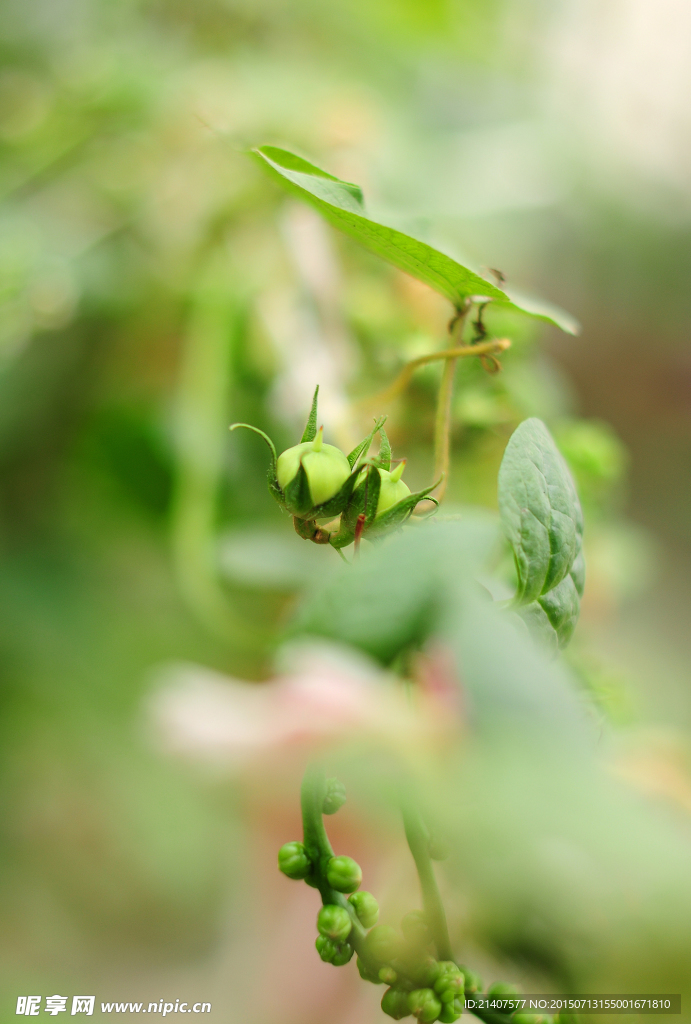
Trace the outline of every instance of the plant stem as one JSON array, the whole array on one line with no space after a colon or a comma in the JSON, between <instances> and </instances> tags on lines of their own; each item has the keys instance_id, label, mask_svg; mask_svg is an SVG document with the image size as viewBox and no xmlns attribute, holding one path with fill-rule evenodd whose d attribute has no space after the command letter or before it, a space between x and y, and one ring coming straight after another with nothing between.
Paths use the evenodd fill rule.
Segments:
<instances>
[{"instance_id":1,"label":"plant stem","mask_svg":"<svg viewBox=\"0 0 691 1024\"><path fill-rule=\"evenodd\" d=\"M428 836L418 813L406 799L402 809L406 838L415 862L420 881L424 911L436 946L439 959L451 961L453 957L445 914L428 849Z\"/></svg>"},{"instance_id":2,"label":"plant stem","mask_svg":"<svg viewBox=\"0 0 691 1024\"><path fill-rule=\"evenodd\" d=\"M448 484L450 437L453 385L457 362L457 356L449 356L445 361L438 395L434 433L434 448L435 458L433 479L436 479L443 475L436 497L440 502L443 498ZM458 313L453 325L454 337L461 339L469 307L467 305L464 310Z\"/></svg>"},{"instance_id":3,"label":"plant stem","mask_svg":"<svg viewBox=\"0 0 691 1024\"><path fill-rule=\"evenodd\" d=\"M455 347L434 352L418 357L406 364L390 386L382 392L358 403L358 405L386 405L398 396L407 386L410 381L415 370L422 366L438 360L448 360L471 356L480 357L503 352L511 346L510 339L502 338L487 341L472 345L460 345Z\"/></svg>"},{"instance_id":4,"label":"plant stem","mask_svg":"<svg viewBox=\"0 0 691 1024\"><path fill-rule=\"evenodd\" d=\"M312 764L307 767L301 787L301 802L303 825L303 842L313 866L313 873L305 880L319 891L324 905L339 905L346 909L352 921L352 928L348 941L360 958L369 965L369 958L364 949L366 931L359 920L354 909L343 894L334 890L329 886L326 876L328 862L335 855L323 824L322 808L326 788L324 771L321 765Z\"/></svg>"}]
</instances>

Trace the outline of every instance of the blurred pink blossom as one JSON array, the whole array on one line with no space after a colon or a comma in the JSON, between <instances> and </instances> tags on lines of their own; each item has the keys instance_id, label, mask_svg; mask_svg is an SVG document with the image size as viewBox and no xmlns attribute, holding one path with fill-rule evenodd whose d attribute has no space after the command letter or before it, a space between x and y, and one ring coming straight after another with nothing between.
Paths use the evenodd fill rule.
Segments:
<instances>
[{"instance_id":1,"label":"blurred pink blossom","mask_svg":"<svg viewBox=\"0 0 691 1024\"><path fill-rule=\"evenodd\" d=\"M411 754L434 750L458 732L459 718L437 687L411 687L356 652L320 641L287 646L281 653L279 675L267 683L244 682L194 664L179 663L160 668L147 710L159 748L233 771L272 754L309 752L352 737Z\"/></svg>"}]
</instances>

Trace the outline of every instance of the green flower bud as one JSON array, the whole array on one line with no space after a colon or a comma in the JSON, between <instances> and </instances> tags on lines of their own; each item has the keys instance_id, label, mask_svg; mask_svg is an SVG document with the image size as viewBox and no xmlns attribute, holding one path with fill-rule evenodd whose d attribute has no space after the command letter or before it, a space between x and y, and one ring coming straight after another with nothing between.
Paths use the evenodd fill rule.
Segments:
<instances>
[{"instance_id":1,"label":"green flower bud","mask_svg":"<svg viewBox=\"0 0 691 1024\"><path fill-rule=\"evenodd\" d=\"M424 1024L429 1024L437 1019L442 1009L442 1005L432 989L426 988L414 990L408 994L408 1006L411 1013Z\"/></svg>"},{"instance_id":2,"label":"green flower bud","mask_svg":"<svg viewBox=\"0 0 691 1024\"><path fill-rule=\"evenodd\" d=\"M279 870L288 877L295 880L300 880L305 878L309 875L312 866L303 844L296 841L284 844L280 849L278 855L278 862Z\"/></svg>"},{"instance_id":3,"label":"green flower bud","mask_svg":"<svg viewBox=\"0 0 691 1024\"><path fill-rule=\"evenodd\" d=\"M441 1013L437 1019L443 1024L454 1024L461 1017L464 1006L463 1000L455 1000L454 1001L443 1004Z\"/></svg>"},{"instance_id":4,"label":"green flower bud","mask_svg":"<svg viewBox=\"0 0 691 1024\"><path fill-rule=\"evenodd\" d=\"M380 482L380 489L377 503L376 516L384 512L411 493L407 485L400 479L405 467L405 460L402 460L392 472L379 468ZM356 488L363 482L366 476L367 470L363 470L358 477L356 483Z\"/></svg>"},{"instance_id":5,"label":"green flower bud","mask_svg":"<svg viewBox=\"0 0 691 1024\"><path fill-rule=\"evenodd\" d=\"M315 943L316 947L321 959L325 962L330 963L336 966L341 966L347 964L353 956L353 948L346 942L337 942L320 934Z\"/></svg>"},{"instance_id":6,"label":"green flower bud","mask_svg":"<svg viewBox=\"0 0 691 1024\"><path fill-rule=\"evenodd\" d=\"M419 947L413 951L412 958L409 950L405 956L406 972L418 988L433 988L434 985L441 972L441 964L430 956L426 956L420 957Z\"/></svg>"},{"instance_id":7,"label":"green flower bud","mask_svg":"<svg viewBox=\"0 0 691 1024\"><path fill-rule=\"evenodd\" d=\"M451 1003L457 998L462 998L464 994L464 977L462 973L455 963L446 961L440 963L440 970L433 987L436 993L444 1004Z\"/></svg>"},{"instance_id":8,"label":"green flower bud","mask_svg":"<svg viewBox=\"0 0 691 1024\"><path fill-rule=\"evenodd\" d=\"M307 477L311 497L314 506L321 505L337 494L351 473L350 465L344 453L337 447L323 443L323 428L320 428L313 441L303 442L286 450L278 457L276 471L279 484L283 492L297 474L301 461Z\"/></svg>"},{"instance_id":9,"label":"green flower bud","mask_svg":"<svg viewBox=\"0 0 691 1024\"><path fill-rule=\"evenodd\" d=\"M382 998L381 1006L382 1010L388 1015L397 1020L404 1018L411 1015L411 1011L408 1004L408 993L402 991L399 989L389 988Z\"/></svg>"},{"instance_id":10,"label":"green flower bud","mask_svg":"<svg viewBox=\"0 0 691 1024\"><path fill-rule=\"evenodd\" d=\"M322 807L322 813L328 815L334 814L342 807L346 800L346 794L345 787L337 778L328 778L326 781L326 790Z\"/></svg>"},{"instance_id":11,"label":"green flower bud","mask_svg":"<svg viewBox=\"0 0 691 1024\"><path fill-rule=\"evenodd\" d=\"M400 936L393 927L386 925L380 925L372 928L368 933L365 940L365 946L370 956L381 964L385 964L396 958L401 950L402 941Z\"/></svg>"},{"instance_id":12,"label":"green flower bud","mask_svg":"<svg viewBox=\"0 0 691 1024\"><path fill-rule=\"evenodd\" d=\"M466 994L471 994L482 991L483 987L483 983L481 977L475 972L461 964L460 969L463 974L465 981L464 989Z\"/></svg>"},{"instance_id":13,"label":"green flower bud","mask_svg":"<svg viewBox=\"0 0 691 1024\"><path fill-rule=\"evenodd\" d=\"M358 957L357 962L357 967L361 978L374 984L381 984L382 982L378 975L378 972L369 969L363 960Z\"/></svg>"},{"instance_id":14,"label":"green flower bud","mask_svg":"<svg viewBox=\"0 0 691 1024\"><path fill-rule=\"evenodd\" d=\"M317 927L320 934L337 942L341 942L346 940L352 928L352 921L346 909L337 905L325 905L320 909L317 920Z\"/></svg>"},{"instance_id":15,"label":"green flower bud","mask_svg":"<svg viewBox=\"0 0 691 1024\"><path fill-rule=\"evenodd\" d=\"M496 982L491 984L487 990L487 996L500 998L514 996L518 994L518 988L510 983L500 982Z\"/></svg>"},{"instance_id":16,"label":"green flower bud","mask_svg":"<svg viewBox=\"0 0 691 1024\"><path fill-rule=\"evenodd\" d=\"M398 978L397 972L392 967L387 965L381 968L378 972L378 977L381 982L390 985L394 985Z\"/></svg>"},{"instance_id":17,"label":"green flower bud","mask_svg":"<svg viewBox=\"0 0 691 1024\"><path fill-rule=\"evenodd\" d=\"M402 460L392 472L380 469L381 484L379 497L377 505L377 515L385 511L404 498L410 495L410 488L400 479L405 468L405 460Z\"/></svg>"},{"instance_id":18,"label":"green flower bud","mask_svg":"<svg viewBox=\"0 0 691 1024\"><path fill-rule=\"evenodd\" d=\"M364 927L368 929L376 925L379 914L379 906L377 901L373 895L366 891L360 891L355 893L348 897L348 902L353 906L358 918Z\"/></svg>"},{"instance_id":19,"label":"green flower bud","mask_svg":"<svg viewBox=\"0 0 691 1024\"><path fill-rule=\"evenodd\" d=\"M352 858L345 856L337 856L329 860L326 873L329 885L338 892L347 893L352 893L358 888L362 880L362 872L360 867Z\"/></svg>"},{"instance_id":20,"label":"green flower bud","mask_svg":"<svg viewBox=\"0 0 691 1024\"><path fill-rule=\"evenodd\" d=\"M425 916L422 911L412 911L405 915L401 922L401 928L407 940L412 943L422 945L430 942L431 936Z\"/></svg>"}]
</instances>

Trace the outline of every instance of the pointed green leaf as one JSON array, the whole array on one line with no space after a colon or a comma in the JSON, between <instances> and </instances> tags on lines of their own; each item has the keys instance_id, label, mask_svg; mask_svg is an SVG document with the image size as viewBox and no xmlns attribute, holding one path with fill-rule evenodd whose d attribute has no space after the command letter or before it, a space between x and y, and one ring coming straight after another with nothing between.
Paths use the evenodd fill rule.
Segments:
<instances>
[{"instance_id":1,"label":"pointed green leaf","mask_svg":"<svg viewBox=\"0 0 691 1024\"><path fill-rule=\"evenodd\" d=\"M317 385L313 397L311 409L306 426L301 439L301 443L313 441L317 433L317 405L318 401L319 385Z\"/></svg>"},{"instance_id":2,"label":"pointed green leaf","mask_svg":"<svg viewBox=\"0 0 691 1024\"><path fill-rule=\"evenodd\" d=\"M571 571L581 553L583 526L581 507L568 469L545 425L538 419L532 418L521 423L509 440L499 472L499 508L505 532L513 548L519 577L516 601L522 604L529 604L556 587ZM576 563L577 580L582 581L581 562Z\"/></svg>"},{"instance_id":3,"label":"pointed green leaf","mask_svg":"<svg viewBox=\"0 0 691 1024\"><path fill-rule=\"evenodd\" d=\"M427 243L367 217L361 190L358 186L338 179L289 151L270 146L263 146L251 152L269 174L290 192L312 205L334 226L352 237L365 247L400 269L428 285L449 299L457 309L463 308L467 299L479 295L505 308L513 309L552 323L569 333L578 333L578 324L571 316L558 308L498 287L475 272Z\"/></svg>"},{"instance_id":4,"label":"pointed green leaf","mask_svg":"<svg viewBox=\"0 0 691 1024\"><path fill-rule=\"evenodd\" d=\"M381 429L386 421L387 417L383 416L376 420L374 426L365 439L361 442L348 454L347 459L352 469L358 461L360 459L366 455L368 451L375 434Z\"/></svg>"},{"instance_id":5,"label":"pointed green leaf","mask_svg":"<svg viewBox=\"0 0 691 1024\"><path fill-rule=\"evenodd\" d=\"M390 471L392 454L391 447L388 437L382 426L380 433L380 449L376 460L376 464L386 471Z\"/></svg>"}]
</instances>

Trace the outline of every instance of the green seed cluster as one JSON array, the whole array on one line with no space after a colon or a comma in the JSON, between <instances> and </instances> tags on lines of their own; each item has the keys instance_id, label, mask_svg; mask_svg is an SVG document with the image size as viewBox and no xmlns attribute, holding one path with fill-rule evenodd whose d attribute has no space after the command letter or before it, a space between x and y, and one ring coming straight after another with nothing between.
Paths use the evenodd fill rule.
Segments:
<instances>
[{"instance_id":1,"label":"green seed cluster","mask_svg":"<svg viewBox=\"0 0 691 1024\"><path fill-rule=\"evenodd\" d=\"M425 1024L436 1021L448 1024L458 1020L463 1011L466 979L466 971L451 961L437 961L427 953L431 937L422 912L415 911L405 916L401 924L402 934L390 926L383 925L372 928L368 933L365 943L368 964L359 959L358 968L363 979L376 983L384 983L390 985L382 1000L382 1008L385 1013L397 1020L412 1016ZM468 991L476 991L482 982L468 970L470 982Z\"/></svg>"},{"instance_id":2,"label":"green seed cluster","mask_svg":"<svg viewBox=\"0 0 691 1024\"><path fill-rule=\"evenodd\" d=\"M315 842L315 831L305 828L305 842L287 842L278 853L279 868L289 878L303 881L320 891L323 903L317 917L316 949L322 961L337 966L344 966L357 954L357 968L364 981L388 986L381 1002L383 1012L397 1021L412 1016L423 1024L453 1024L463 1013L465 996L483 992L483 985L479 976L467 967L434 957L436 946L425 914L417 909L405 915L398 929L386 924L378 925L379 907L373 894L360 890L362 871L356 861L345 855L334 856L324 832ZM324 779L314 805L317 815L334 813L345 803L345 788L336 778ZM547 1015L495 1010L485 1020L504 1021L508 1024L576 1024L569 1016L552 1018ZM486 995L504 999L517 994L517 988L497 981L487 989ZM481 1010L475 1014L484 1017Z\"/></svg>"}]
</instances>

